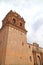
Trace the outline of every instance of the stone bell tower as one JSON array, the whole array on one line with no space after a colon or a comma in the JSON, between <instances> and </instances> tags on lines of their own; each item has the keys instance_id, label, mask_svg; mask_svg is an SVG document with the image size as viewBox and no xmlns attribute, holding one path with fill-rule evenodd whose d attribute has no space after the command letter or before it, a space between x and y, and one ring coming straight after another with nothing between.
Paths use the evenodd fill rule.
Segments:
<instances>
[{"instance_id":1,"label":"stone bell tower","mask_svg":"<svg viewBox=\"0 0 43 65\"><path fill-rule=\"evenodd\" d=\"M4 56L0 59L2 60L1 63L3 65L11 65L9 64L14 65L20 65L23 61L19 59L22 58L23 48L22 46L26 44L27 43L26 40L27 42L26 35L27 31L25 29L25 21L24 20L18 13L14 12L11 10L6 16L3 20L2 23L2 30L0 30L5 32L3 33L2 32L0 36L3 34L2 38L2 43L4 44L3 49L3 51L2 52L0 51L2 54L3 52L2 56ZM6 42L5 43L5 41L6 41ZM23 65L23 64L22 63L22 65ZM4 40L3 40L3 39L4 39ZM3 42L4 41L4 43Z\"/></svg>"}]
</instances>

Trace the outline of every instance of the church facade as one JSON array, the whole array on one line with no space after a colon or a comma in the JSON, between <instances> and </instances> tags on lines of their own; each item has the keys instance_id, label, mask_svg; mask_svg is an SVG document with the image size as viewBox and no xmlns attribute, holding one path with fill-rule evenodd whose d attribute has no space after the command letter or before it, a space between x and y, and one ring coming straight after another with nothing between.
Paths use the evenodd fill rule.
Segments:
<instances>
[{"instance_id":1,"label":"church facade","mask_svg":"<svg viewBox=\"0 0 43 65\"><path fill-rule=\"evenodd\" d=\"M18 13L14 12L11 10L5 17L2 21L2 28L0 30L0 65L43 65L43 48L39 47L40 46L36 43L31 44L27 43L27 39L26 36L27 32L25 28L25 21L24 20Z\"/></svg>"}]
</instances>

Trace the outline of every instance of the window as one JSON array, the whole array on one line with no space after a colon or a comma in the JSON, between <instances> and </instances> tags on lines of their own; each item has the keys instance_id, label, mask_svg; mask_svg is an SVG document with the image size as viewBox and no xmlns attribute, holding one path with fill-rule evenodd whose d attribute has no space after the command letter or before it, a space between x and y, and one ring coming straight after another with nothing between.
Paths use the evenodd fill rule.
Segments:
<instances>
[{"instance_id":1,"label":"window","mask_svg":"<svg viewBox=\"0 0 43 65\"><path fill-rule=\"evenodd\" d=\"M20 23L20 26L22 26L22 23Z\"/></svg>"},{"instance_id":2,"label":"window","mask_svg":"<svg viewBox=\"0 0 43 65\"><path fill-rule=\"evenodd\" d=\"M24 45L23 41L22 43L22 47Z\"/></svg>"},{"instance_id":3,"label":"window","mask_svg":"<svg viewBox=\"0 0 43 65\"><path fill-rule=\"evenodd\" d=\"M29 47L30 49L30 44Z\"/></svg>"},{"instance_id":4,"label":"window","mask_svg":"<svg viewBox=\"0 0 43 65\"><path fill-rule=\"evenodd\" d=\"M43 63L41 64L43 65Z\"/></svg>"},{"instance_id":5,"label":"window","mask_svg":"<svg viewBox=\"0 0 43 65\"><path fill-rule=\"evenodd\" d=\"M35 62L34 65L36 65Z\"/></svg>"},{"instance_id":6,"label":"window","mask_svg":"<svg viewBox=\"0 0 43 65\"><path fill-rule=\"evenodd\" d=\"M30 61L32 61L31 55L30 57Z\"/></svg>"},{"instance_id":7,"label":"window","mask_svg":"<svg viewBox=\"0 0 43 65\"><path fill-rule=\"evenodd\" d=\"M39 55L38 58L40 58Z\"/></svg>"},{"instance_id":8,"label":"window","mask_svg":"<svg viewBox=\"0 0 43 65\"><path fill-rule=\"evenodd\" d=\"M13 23L17 22L15 21L17 20L13 19Z\"/></svg>"}]
</instances>

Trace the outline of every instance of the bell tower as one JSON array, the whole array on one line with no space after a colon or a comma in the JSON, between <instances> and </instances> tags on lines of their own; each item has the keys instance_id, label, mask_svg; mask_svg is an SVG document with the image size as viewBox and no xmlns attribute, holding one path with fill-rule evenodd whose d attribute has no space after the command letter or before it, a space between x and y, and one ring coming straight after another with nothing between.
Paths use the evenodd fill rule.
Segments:
<instances>
[{"instance_id":1,"label":"bell tower","mask_svg":"<svg viewBox=\"0 0 43 65\"><path fill-rule=\"evenodd\" d=\"M25 21L24 20L18 13L14 12L11 10L6 16L3 20L2 23L2 28L6 26L8 27L8 32L7 41L6 52L5 56L6 54L5 59L5 64L1 64L4 65L10 65L8 64L17 65L15 64L19 65L23 63L24 62L20 60L21 55L22 57L23 45L24 47L27 42L26 35L27 32L25 28Z\"/></svg>"},{"instance_id":2,"label":"bell tower","mask_svg":"<svg viewBox=\"0 0 43 65\"><path fill-rule=\"evenodd\" d=\"M25 34L27 32L25 28L25 21L24 20L18 13L14 12L11 10L6 16L2 22L2 26L11 24L12 25L20 29L21 29L21 32L22 30Z\"/></svg>"}]
</instances>

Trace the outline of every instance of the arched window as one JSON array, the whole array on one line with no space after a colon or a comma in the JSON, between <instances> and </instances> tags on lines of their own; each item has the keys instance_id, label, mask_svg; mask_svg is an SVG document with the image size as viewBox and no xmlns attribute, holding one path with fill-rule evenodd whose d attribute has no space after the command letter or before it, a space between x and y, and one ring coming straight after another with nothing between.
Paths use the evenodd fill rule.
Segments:
<instances>
[{"instance_id":1,"label":"arched window","mask_svg":"<svg viewBox=\"0 0 43 65\"><path fill-rule=\"evenodd\" d=\"M43 65L43 63L41 64Z\"/></svg>"},{"instance_id":2,"label":"arched window","mask_svg":"<svg viewBox=\"0 0 43 65\"><path fill-rule=\"evenodd\" d=\"M14 18L13 21L14 25L16 21Z\"/></svg>"},{"instance_id":3,"label":"arched window","mask_svg":"<svg viewBox=\"0 0 43 65\"><path fill-rule=\"evenodd\" d=\"M20 23L20 26L22 26L22 23Z\"/></svg>"},{"instance_id":4,"label":"arched window","mask_svg":"<svg viewBox=\"0 0 43 65\"><path fill-rule=\"evenodd\" d=\"M30 57L30 61L32 61L32 57L30 55L29 59Z\"/></svg>"},{"instance_id":5,"label":"arched window","mask_svg":"<svg viewBox=\"0 0 43 65\"><path fill-rule=\"evenodd\" d=\"M35 62L34 65L36 65Z\"/></svg>"},{"instance_id":6,"label":"arched window","mask_svg":"<svg viewBox=\"0 0 43 65\"><path fill-rule=\"evenodd\" d=\"M30 49L30 44L29 47Z\"/></svg>"},{"instance_id":7,"label":"arched window","mask_svg":"<svg viewBox=\"0 0 43 65\"><path fill-rule=\"evenodd\" d=\"M37 56L37 65L40 65L40 56Z\"/></svg>"},{"instance_id":8,"label":"arched window","mask_svg":"<svg viewBox=\"0 0 43 65\"><path fill-rule=\"evenodd\" d=\"M24 46L24 43L22 41L22 46Z\"/></svg>"}]
</instances>

